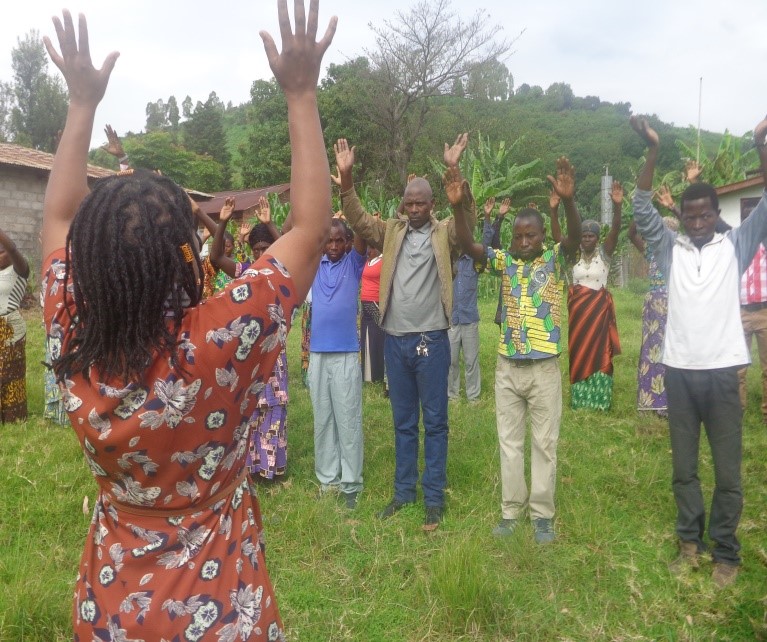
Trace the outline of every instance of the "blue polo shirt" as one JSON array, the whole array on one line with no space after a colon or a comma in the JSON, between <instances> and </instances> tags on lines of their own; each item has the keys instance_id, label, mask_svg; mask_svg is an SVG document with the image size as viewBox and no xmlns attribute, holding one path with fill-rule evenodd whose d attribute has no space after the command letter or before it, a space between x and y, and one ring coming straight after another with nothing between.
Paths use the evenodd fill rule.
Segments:
<instances>
[{"instance_id":1,"label":"blue polo shirt","mask_svg":"<svg viewBox=\"0 0 767 642\"><path fill-rule=\"evenodd\" d=\"M334 264L329 260L327 255L323 255L311 289L312 301L310 352L359 352L359 343L357 327L357 318L360 282L366 258L353 249Z\"/></svg>"}]
</instances>

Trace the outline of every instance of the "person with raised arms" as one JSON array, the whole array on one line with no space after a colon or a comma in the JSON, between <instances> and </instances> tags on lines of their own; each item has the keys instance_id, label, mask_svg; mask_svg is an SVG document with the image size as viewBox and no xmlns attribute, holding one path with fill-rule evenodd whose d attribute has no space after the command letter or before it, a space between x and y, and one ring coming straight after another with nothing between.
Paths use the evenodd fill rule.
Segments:
<instances>
[{"instance_id":1,"label":"person with raised arms","mask_svg":"<svg viewBox=\"0 0 767 642\"><path fill-rule=\"evenodd\" d=\"M750 216L738 227L724 233L716 232L720 211L715 187L699 181L688 186L680 197L681 234L667 228L652 201L652 181L659 148L659 137L644 117L631 116L630 124L648 146L645 164L640 173L634 198L634 215L638 230L651 250L661 272L667 277L668 309L662 361L666 368L665 375L673 469L672 486L677 508L676 530L680 553L669 567L676 575L688 568L697 569L706 547L704 540L706 515L698 472L701 423L705 429L713 459L715 484L707 532L713 543L713 583L722 589L736 580L741 560L736 532L743 506L741 479L742 441L742 409L739 396L738 370L751 362L740 318L740 280L767 234L767 200L764 195ZM755 126L754 135L763 174L767 180L767 118Z\"/></svg>"},{"instance_id":2,"label":"person with raised arms","mask_svg":"<svg viewBox=\"0 0 767 642\"><path fill-rule=\"evenodd\" d=\"M248 421L285 340L293 310L305 296L315 275L330 224L329 168L317 109L316 88L323 55L333 38L337 19L332 18L323 38L317 43L318 0L311 0L307 17L302 0L295 0L295 32L291 27L286 0L277 2L283 51L279 52L270 34L261 32L269 64L286 97L292 154L291 179L293 227L241 276L202 304L201 266L195 216L186 192L166 177L142 171L107 177L87 187L86 163L96 109L103 96L119 53L110 53L99 70L92 65L85 17L76 26L68 11L54 21L60 51L45 37L47 52L66 80L70 102L65 126L45 194L42 231L44 319L55 346L53 367L63 391L64 404L99 490L74 589L74 640L285 640L284 631L263 556L260 506L246 479Z\"/></svg>"}]
</instances>

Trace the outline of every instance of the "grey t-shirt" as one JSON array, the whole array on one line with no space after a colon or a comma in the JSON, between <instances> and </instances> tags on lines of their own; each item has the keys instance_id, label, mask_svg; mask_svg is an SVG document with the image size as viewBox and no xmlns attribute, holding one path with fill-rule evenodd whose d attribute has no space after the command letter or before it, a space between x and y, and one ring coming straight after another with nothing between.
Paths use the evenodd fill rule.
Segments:
<instances>
[{"instance_id":1,"label":"grey t-shirt","mask_svg":"<svg viewBox=\"0 0 767 642\"><path fill-rule=\"evenodd\" d=\"M398 336L410 333L447 329L449 324L443 308L440 293L440 283L436 260L431 241L432 224L428 222L418 230L408 226L395 266L389 304L382 325L385 332Z\"/></svg>"}]
</instances>

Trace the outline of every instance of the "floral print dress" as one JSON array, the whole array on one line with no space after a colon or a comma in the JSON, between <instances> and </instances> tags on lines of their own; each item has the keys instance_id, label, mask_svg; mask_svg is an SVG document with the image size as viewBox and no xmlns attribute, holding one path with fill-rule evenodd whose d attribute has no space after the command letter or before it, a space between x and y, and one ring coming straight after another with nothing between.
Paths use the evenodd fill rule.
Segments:
<instances>
[{"instance_id":1,"label":"floral print dress","mask_svg":"<svg viewBox=\"0 0 767 642\"><path fill-rule=\"evenodd\" d=\"M89 381L77 374L61 385L64 404L99 489L74 591L74 639L83 642L111 641L224 642L285 639L280 617L264 561L260 509L244 475L249 421L257 399L285 342L289 321L296 303L290 277L278 261L265 255L219 294L186 311L179 337L179 362L185 372L172 369L166 356L159 356L146 371L145 384L102 381L94 369ZM64 249L54 252L43 266L44 315L53 358L60 356L72 305L71 292L64 292Z\"/></svg>"}]
</instances>

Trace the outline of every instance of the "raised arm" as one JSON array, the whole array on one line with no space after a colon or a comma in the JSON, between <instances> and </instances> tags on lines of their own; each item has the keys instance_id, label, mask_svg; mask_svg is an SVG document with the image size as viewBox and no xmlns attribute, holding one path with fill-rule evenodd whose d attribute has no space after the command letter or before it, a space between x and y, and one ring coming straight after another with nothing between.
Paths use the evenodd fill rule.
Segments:
<instances>
[{"instance_id":1,"label":"raised arm","mask_svg":"<svg viewBox=\"0 0 767 642\"><path fill-rule=\"evenodd\" d=\"M304 299L313 281L330 227L331 192L329 166L317 106L317 84L323 55L332 41L338 18L332 17L323 38L316 43L318 20L318 0L311 0L307 19L303 0L294 0L295 34L291 29L286 0L278 0L278 10L282 49L279 53L273 39L266 31L260 32L270 66L286 97L291 148L291 198L293 227L270 247L269 253L285 265L292 276L298 300Z\"/></svg>"},{"instance_id":2,"label":"raised arm","mask_svg":"<svg viewBox=\"0 0 767 642\"><path fill-rule=\"evenodd\" d=\"M760 166L764 183L767 189L767 117L755 126L754 135L755 144L760 161Z\"/></svg>"},{"instance_id":3,"label":"raised arm","mask_svg":"<svg viewBox=\"0 0 767 642\"><path fill-rule=\"evenodd\" d=\"M463 133L458 135L452 146L445 143L444 147L443 160L450 171L450 181L461 180L461 199L457 202L450 201L454 217L460 208L471 231L476 225L476 209L474 199L468 182L462 177L458 163L462 154L468 145L468 133ZM460 245L456 234L454 221L449 221L448 226L451 231L451 244Z\"/></svg>"},{"instance_id":4,"label":"raised arm","mask_svg":"<svg viewBox=\"0 0 767 642\"><path fill-rule=\"evenodd\" d=\"M24 278L28 277L30 272L29 265L26 259L19 251L15 244L6 234L3 230L0 230L0 244L10 257L14 271L20 276Z\"/></svg>"},{"instance_id":5,"label":"raised arm","mask_svg":"<svg viewBox=\"0 0 767 642\"><path fill-rule=\"evenodd\" d=\"M653 253L655 259L661 271L667 274L670 266L673 242L676 235L665 227L657 210L652 203L652 181L659 148L659 138L657 134L650 126L645 118L632 115L629 121L632 127L648 146L645 163L639 175L633 200L634 217L639 232Z\"/></svg>"},{"instance_id":6,"label":"raised arm","mask_svg":"<svg viewBox=\"0 0 767 642\"><path fill-rule=\"evenodd\" d=\"M64 9L61 21L56 16L53 20L61 55L56 50L48 37L44 37L44 44L52 61L62 73L67 85L69 100L66 122L48 180L43 208L42 247L43 257L47 257L52 251L64 247L69 228L80 204L89 191L87 180L87 162L96 109L106 90L109 78L119 54L115 52L109 53L100 69L94 68L91 61L86 18L80 13L76 32L70 13Z\"/></svg>"},{"instance_id":7,"label":"raised arm","mask_svg":"<svg viewBox=\"0 0 767 642\"><path fill-rule=\"evenodd\" d=\"M560 242L563 250L568 257L573 257L580 245L581 239L581 220L575 204L575 169L566 157L560 157L557 161L556 177L550 175L547 177L556 193L564 205L567 224L567 235L562 237Z\"/></svg>"},{"instance_id":8,"label":"raised arm","mask_svg":"<svg viewBox=\"0 0 767 642\"><path fill-rule=\"evenodd\" d=\"M235 207L235 199L232 197L227 197L223 206L220 212L219 222L214 235L209 257L211 262L214 267L221 270L233 279L236 275L236 262L226 255L224 250L226 229Z\"/></svg>"},{"instance_id":9,"label":"raised arm","mask_svg":"<svg viewBox=\"0 0 767 642\"><path fill-rule=\"evenodd\" d=\"M639 233L637 229L636 222L632 221L628 229L627 234L630 241L639 252L644 255L646 247L644 241Z\"/></svg>"},{"instance_id":10,"label":"raised arm","mask_svg":"<svg viewBox=\"0 0 767 642\"><path fill-rule=\"evenodd\" d=\"M553 241L557 243L561 242L562 238L561 228L559 220L558 213L560 202L560 198L556 191L552 189L549 196L549 209L551 224L551 230Z\"/></svg>"},{"instance_id":11,"label":"raised arm","mask_svg":"<svg viewBox=\"0 0 767 642\"><path fill-rule=\"evenodd\" d=\"M341 138L334 145L334 150L340 181L342 208L345 213L346 218L355 233L359 235L368 243L382 252L386 231L386 223L366 212L365 212L354 190L353 179L353 167L355 159L355 146L349 146L347 139Z\"/></svg>"},{"instance_id":12,"label":"raised arm","mask_svg":"<svg viewBox=\"0 0 767 642\"><path fill-rule=\"evenodd\" d=\"M271 210L268 199L264 196L261 196L255 213L258 220L267 227L273 239L276 240L281 237L281 233L275 225L271 217Z\"/></svg>"},{"instance_id":13,"label":"raised arm","mask_svg":"<svg viewBox=\"0 0 767 642\"><path fill-rule=\"evenodd\" d=\"M483 244L475 242L469 221L467 211L461 204L466 197L466 192L468 185L461 175L460 170L455 166L448 166L444 176L445 190L454 213L454 226L458 244L462 252L468 255L477 261L485 261L485 250Z\"/></svg>"},{"instance_id":14,"label":"raised arm","mask_svg":"<svg viewBox=\"0 0 767 642\"><path fill-rule=\"evenodd\" d=\"M115 130L107 123L104 130L107 137L107 143L101 147L102 149L117 159L119 164L120 170L126 170L130 168L129 159Z\"/></svg>"},{"instance_id":15,"label":"raised arm","mask_svg":"<svg viewBox=\"0 0 767 642\"><path fill-rule=\"evenodd\" d=\"M613 205L613 216L611 226L603 245L604 252L607 257L612 257L618 242L621 226L622 206L624 191L620 181L614 180L612 185L611 198Z\"/></svg>"},{"instance_id":16,"label":"raised arm","mask_svg":"<svg viewBox=\"0 0 767 642\"><path fill-rule=\"evenodd\" d=\"M652 182L659 149L659 138L657 134L650 126L646 118L633 115L630 118L630 123L632 127L640 136L645 142L648 148L644 165L638 177L636 187L641 190L652 191Z\"/></svg>"}]
</instances>

